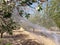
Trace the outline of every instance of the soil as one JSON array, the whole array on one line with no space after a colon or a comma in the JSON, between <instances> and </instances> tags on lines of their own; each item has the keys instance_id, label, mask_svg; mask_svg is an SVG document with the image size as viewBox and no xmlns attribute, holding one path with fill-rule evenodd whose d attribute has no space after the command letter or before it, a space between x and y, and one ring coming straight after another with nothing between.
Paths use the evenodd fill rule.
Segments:
<instances>
[{"instance_id":1,"label":"soil","mask_svg":"<svg viewBox=\"0 0 60 45\"><path fill-rule=\"evenodd\" d=\"M17 30L14 30L16 31L13 31L13 35L9 35L6 33L5 33L3 38L0 38L0 45L45 45L43 43L39 43L32 35L30 36L28 32L23 31L19 30L21 31Z\"/></svg>"}]
</instances>

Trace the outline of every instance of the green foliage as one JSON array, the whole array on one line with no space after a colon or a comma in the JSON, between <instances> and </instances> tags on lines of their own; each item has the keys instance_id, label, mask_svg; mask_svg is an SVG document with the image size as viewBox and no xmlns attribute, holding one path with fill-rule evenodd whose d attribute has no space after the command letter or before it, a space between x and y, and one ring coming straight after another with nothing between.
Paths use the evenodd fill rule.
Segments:
<instances>
[{"instance_id":1,"label":"green foliage","mask_svg":"<svg viewBox=\"0 0 60 45\"><path fill-rule=\"evenodd\" d=\"M28 19L31 21L31 22L37 24L46 28L51 28L49 27L54 26L54 24L53 24L51 19L48 17L47 19L46 15L36 15L33 17Z\"/></svg>"},{"instance_id":2,"label":"green foliage","mask_svg":"<svg viewBox=\"0 0 60 45\"><path fill-rule=\"evenodd\" d=\"M21 9L19 13L22 18L23 16L23 12L25 11L22 10Z\"/></svg>"},{"instance_id":3,"label":"green foliage","mask_svg":"<svg viewBox=\"0 0 60 45\"><path fill-rule=\"evenodd\" d=\"M6 32L12 35L12 33L13 35L12 30L16 29L16 23L12 21L14 20L11 19L12 12L11 14L13 8L15 7L13 7L14 5L13 6L11 2L9 6L7 2L4 1L6 0L3 0L3 4L2 2L1 4L0 7L1 5L0 9L0 13L3 13L1 14L0 15L0 29L1 37L3 37L3 33Z\"/></svg>"},{"instance_id":4,"label":"green foliage","mask_svg":"<svg viewBox=\"0 0 60 45\"><path fill-rule=\"evenodd\" d=\"M38 9L39 7L38 11L41 11L42 9L42 8L39 4Z\"/></svg>"},{"instance_id":5,"label":"green foliage","mask_svg":"<svg viewBox=\"0 0 60 45\"><path fill-rule=\"evenodd\" d=\"M37 0L22 0L21 4L25 3L24 4L32 5L34 3L32 2L37 2Z\"/></svg>"},{"instance_id":6,"label":"green foliage","mask_svg":"<svg viewBox=\"0 0 60 45\"><path fill-rule=\"evenodd\" d=\"M37 0L32 0L32 2L37 2Z\"/></svg>"},{"instance_id":7,"label":"green foliage","mask_svg":"<svg viewBox=\"0 0 60 45\"><path fill-rule=\"evenodd\" d=\"M60 5L59 7L60 3L60 0L51 0L49 4L48 2L48 8L45 8L49 10L47 11L46 9L46 11L53 20L54 20L58 27L60 27Z\"/></svg>"},{"instance_id":8,"label":"green foliage","mask_svg":"<svg viewBox=\"0 0 60 45\"><path fill-rule=\"evenodd\" d=\"M27 20L30 16L30 14L26 14L25 18L26 16Z\"/></svg>"},{"instance_id":9,"label":"green foliage","mask_svg":"<svg viewBox=\"0 0 60 45\"><path fill-rule=\"evenodd\" d=\"M10 18L11 17L11 13L9 12L4 12L4 14L3 18Z\"/></svg>"},{"instance_id":10,"label":"green foliage","mask_svg":"<svg viewBox=\"0 0 60 45\"><path fill-rule=\"evenodd\" d=\"M7 2L9 1L5 2L5 0L1 0L2 2L0 4L1 4L0 7L0 13L2 13L0 16L1 20L0 21L1 23L0 28L1 28L0 32L2 36L2 33L7 32L10 34L12 34L12 30L16 28L18 26L14 26L17 24L13 22L11 18L11 14L13 9L15 6L16 2L11 1L13 2ZM38 0L20 0L20 4L19 2L20 6L26 6L26 5L30 7L31 7L31 5L35 2L39 3L36 1ZM21 17L23 17L23 12L25 11L20 10L19 14L20 14ZM30 16L31 15L26 13L25 17L28 19ZM38 11L42 10L41 6L40 5ZM20 7L18 6L17 6L18 8Z\"/></svg>"},{"instance_id":11,"label":"green foliage","mask_svg":"<svg viewBox=\"0 0 60 45\"><path fill-rule=\"evenodd\" d=\"M6 45L13 45L10 43L6 43Z\"/></svg>"},{"instance_id":12,"label":"green foliage","mask_svg":"<svg viewBox=\"0 0 60 45\"><path fill-rule=\"evenodd\" d=\"M12 35L12 30L16 28L15 24L10 18L10 20L4 23L1 23L1 27L0 28L1 28L0 33L3 32L3 33L6 32Z\"/></svg>"},{"instance_id":13,"label":"green foliage","mask_svg":"<svg viewBox=\"0 0 60 45\"><path fill-rule=\"evenodd\" d=\"M5 6L6 4L5 0L2 0L2 2Z\"/></svg>"}]
</instances>

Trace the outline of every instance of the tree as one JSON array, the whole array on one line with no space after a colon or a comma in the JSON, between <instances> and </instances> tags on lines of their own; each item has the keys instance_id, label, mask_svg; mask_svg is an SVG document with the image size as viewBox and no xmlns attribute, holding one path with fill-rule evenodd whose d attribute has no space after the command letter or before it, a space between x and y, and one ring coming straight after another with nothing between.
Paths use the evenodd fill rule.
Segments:
<instances>
[{"instance_id":1,"label":"tree","mask_svg":"<svg viewBox=\"0 0 60 45\"><path fill-rule=\"evenodd\" d=\"M16 25L15 24L17 23L13 22L13 20L11 18L12 12L11 14L13 7L13 5L9 5L4 1L6 0L2 0L2 2L0 4L0 27L1 39L3 37L3 33L6 32L7 32L12 35L12 30L15 29ZM11 2L11 4L12 4L12 3Z\"/></svg>"},{"instance_id":2,"label":"tree","mask_svg":"<svg viewBox=\"0 0 60 45\"><path fill-rule=\"evenodd\" d=\"M48 8L45 9L48 9L48 12L46 11L53 20L54 20L58 27L60 27L60 20L59 22L60 18L60 8L59 3L60 5L60 0L51 0L48 4Z\"/></svg>"},{"instance_id":3,"label":"tree","mask_svg":"<svg viewBox=\"0 0 60 45\"><path fill-rule=\"evenodd\" d=\"M28 19L30 15L29 13L24 12L24 10L22 11L20 10L19 9L20 6L24 6L22 7L27 6L28 6L32 8L31 6L34 2L38 3L38 1L36 0L19 0L21 1L17 0L19 1L15 0L17 1L13 0L1 0L0 7L0 21L1 19L0 24L1 24L0 27L1 39L3 36L4 31L5 32L9 32L7 33L12 34L12 30L15 29L13 28L17 26L13 25L16 23L14 22L13 21L11 18L13 11L14 7L15 9L15 6L18 11L21 17L24 17L22 15L23 13L21 12L23 12L27 15L24 16ZM20 3L16 6L15 3L16 5L16 1ZM40 11L40 9L42 9L40 6L39 7L38 11ZM39 2L39 4L40 4L40 3Z\"/></svg>"}]
</instances>

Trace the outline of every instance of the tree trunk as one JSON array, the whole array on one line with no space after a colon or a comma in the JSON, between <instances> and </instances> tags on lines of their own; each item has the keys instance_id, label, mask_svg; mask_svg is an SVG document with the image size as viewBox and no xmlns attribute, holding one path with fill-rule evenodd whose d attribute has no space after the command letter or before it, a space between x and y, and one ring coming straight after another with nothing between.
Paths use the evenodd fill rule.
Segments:
<instances>
[{"instance_id":1,"label":"tree trunk","mask_svg":"<svg viewBox=\"0 0 60 45\"><path fill-rule=\"evenodd\" d=\"M3 31L1 34L1 38L3 38Z\"/></svg>"}]
</instances>

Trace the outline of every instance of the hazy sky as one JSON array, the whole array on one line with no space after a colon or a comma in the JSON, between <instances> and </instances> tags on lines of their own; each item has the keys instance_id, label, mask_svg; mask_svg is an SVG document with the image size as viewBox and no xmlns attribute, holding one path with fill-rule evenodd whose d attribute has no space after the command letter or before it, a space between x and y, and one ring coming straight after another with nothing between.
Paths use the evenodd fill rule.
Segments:
<instances>
[{"instance_id":1,"label":"hazy sky","mask_svg":"<svg viewBox=\"0 0 60 45\"><path fill-rule=\"evenodd\" d=\"M38 6L38 4L37 3L33 3L31 6L34 8L30 8L29 6L30 10L29 9L27 10L30 14L34 14L36 10L35 10ZM42 5L43 11L46 6L46 3L43 3Z\"/></svg>"},{"instance_id":2,"label":"hazy sky","mask_svg":"<svg viewBox=\"0 0 60 45\"><path fill-rule=\"evenodd\" d=\"M36 3L34 3L30 6L34 7L29 9L31 10L27 11L32 14L36 13L33 11L37 11L32 8L37 8L38 6L38 4ZM42 5L43 10L40 12L43 13L41 12L46 8L46 6L47 2L44 2ZM51 1L49 0L47 1L49 2Z\"/></svg>"}]
</instances>

